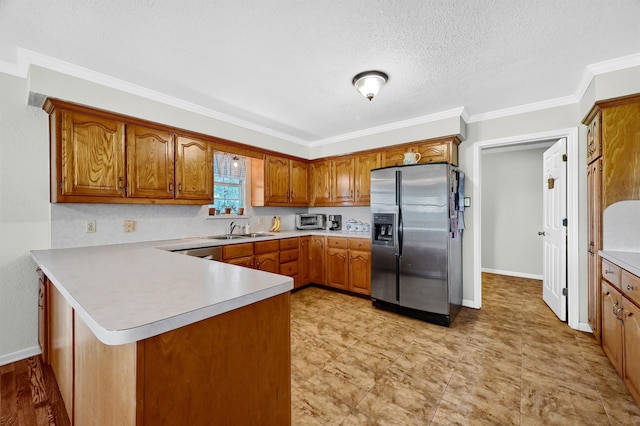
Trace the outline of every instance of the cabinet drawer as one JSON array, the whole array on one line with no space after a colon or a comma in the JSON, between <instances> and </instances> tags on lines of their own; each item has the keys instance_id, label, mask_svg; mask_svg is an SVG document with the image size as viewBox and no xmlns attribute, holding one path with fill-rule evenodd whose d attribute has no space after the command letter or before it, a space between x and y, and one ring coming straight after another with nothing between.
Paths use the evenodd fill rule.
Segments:
<instances>
[{"instance_id":1,"label":"cabinet drawer","mask_svg":"<svg viewBox=\"0 0 640 426\"><path fill-rule=\"evenodd\" d=\"M370 244L370 240L362 238L349 238L348 244L348 248L352 250L354 250L369 251L371 248Z\"/></svg>"},{"instance_id":2,"label":"cabinet drawer","mask_svg":"<svg viewBox=\"0 0 640 426\"><path fill-rule=\"evenodd\" d=\"M253 243L243 243L241 244L237 244L222 246L222 256L223 260L240 257L247 256L253 256Z\"/></svg>"},{"instance_id":3,"label":"cabinet drawer","mask_svg":"<svg viewBox=\"0 0 640 426\"><path fill-rule=\"evenodd\" d=\"M327 247L330 248L341 248L345 249L348 248L348 240L347 238L337 237L328 237L327 240Z\"/></svg>"},{"instance_id":4,"label":"cabinet drawer","mask_svg":"<svg viewBox=\"0 0 640 426\"><path fill-rule=\"evenodd\" d=\"M602 277L610 283L616 288L620 289L620 284L621 268L602 258L602 265L601 263L602 273Z\"/></svg>"},{"instance_id":5,"label":"cabinet drawer","mask_svg":"<svg viewBox=\"0 0 640 426\"><path fill-rule=\"evenodd\" d=\"M630 273L623 269L621 279L621 289L625 296L630 300L639 306L640 306L640 278Z\"/></svg>"},{"instance_id":6,"label":"cabinet drawer","mask_svg":"<svg viewBox=\"0 0 640 426\"><path fill-rule=\"evenodd\" d=\"M298 274L298 270L299 268L298 263L299 262L295 261L294 262L290 262L281 264L280 267L280 274L291 276Z\"/></svg>"},{"instance_id":7,"label":"cabinet drawer","mask_svg":"<svg viewBox=\"0 0 640 426\"><path fill-rule=\"evenodd\" d=\"M285 250L298 248L298 237L294 237L296 238L289 238L278 240L280 241L279 246L280 250Z\"/></svg>"},{"instance_id":8,"label":"cabinet drawer","mask_svg":"<svg viewBox=\"0 0 640 426\"><path fill-rule=\"evenodd\" d=\"M282 251L280 253L280 263L284 263L293 261L298 259L298 252L297 248L292 250L288 250Z\"/></svg>"},{"instance_id":9,"label":"cabinet drawer","mask_svg":"<svg viewBox=\"0 0 640 426\"><path fill-rule=\"evenodd\" d=\"M267 241L254 242L254 254L261 254L266 253L275 252L279 251L279 240L271 240Z\"/></svg>"}]
</instances>

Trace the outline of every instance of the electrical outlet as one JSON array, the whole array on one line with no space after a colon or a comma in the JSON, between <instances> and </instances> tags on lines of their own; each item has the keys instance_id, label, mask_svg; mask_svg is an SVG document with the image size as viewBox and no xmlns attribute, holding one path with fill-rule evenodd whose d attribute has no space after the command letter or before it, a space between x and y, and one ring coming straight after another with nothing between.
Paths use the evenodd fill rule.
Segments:
<instances>
[{"instance_id":1,"label":"electrical outlet","mask_svg":"<svg viewBox=\"0 0 640 426\"><path fill-rule=\"evenodd\" d=\"M258 218L258 224L261 225L263 224L263 218L264 217L260 216Z\"/></svg>"},{"instance_id":2,"label":"electrical outlet","mask_svg":"<svg viewBox=\"0 0 640 426\"><path fill-rule=\"evenodd\" d=\"M125 220L124 223L124 231L127 232L133 232L135 229L135 221L133 220Z\"/></svg>"},{"instance_id":3,"label":"electrical outlet","mask_svg":"<svg viewBox=\"0 0 640 426\"><path fill-rule=\"evenodd\" d=\"M89 220L87 221L86 222L86 233L95 233L96 231L96 221L94 220Z\"/></svg>"}]
</instances>

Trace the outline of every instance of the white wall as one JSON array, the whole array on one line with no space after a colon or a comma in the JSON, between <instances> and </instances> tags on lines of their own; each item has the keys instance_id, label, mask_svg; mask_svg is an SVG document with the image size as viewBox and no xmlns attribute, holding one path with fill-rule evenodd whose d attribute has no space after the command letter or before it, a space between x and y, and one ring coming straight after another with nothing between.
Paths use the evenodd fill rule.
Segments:
<instances>
[{"instance_id":1,"label":"white wall","mask_svg":"<svg viewBox=\"0 0 640 426\"><path fill-rule=\"evenodd\" d=\"M545 148L506 151L484 150L482 157L481 179L482 191L482 269L510 275L525 276L541 279L543 271L542 240L537 234L543 227L542 193L543 155Z\"/></svg>"},{"instance_id":2,"label":"white wall","mask_svg":"<svg viewBox=\"0 0 640 426\"><path fill-rule=\"evenodd\" d=\"M27 88L25 80L0 73L0 365L38 353L37 338L37 280L36 267L29 255L30 249L45 249L49 247L48 142L48 116L43 110L27 106Z\"/></svg>"}]
</instances>

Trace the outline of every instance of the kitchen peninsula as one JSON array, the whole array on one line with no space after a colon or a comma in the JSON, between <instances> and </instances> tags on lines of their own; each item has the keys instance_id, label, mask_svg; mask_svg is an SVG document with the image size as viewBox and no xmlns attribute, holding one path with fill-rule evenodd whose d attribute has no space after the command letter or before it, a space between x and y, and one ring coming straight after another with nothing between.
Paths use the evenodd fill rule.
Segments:
<instances>
[{"instance_id":1,"label":"kitchen peninsula","mask_svg":"<svg viewBox=\"0 0 640 426\"><path fill-rule=\"evenodd\" d=\"M167 250L207 245L206 239L182 240L32 251L32 257L41 270L41 307L44 311L40 326L44 360L52 365L69 415L74 424L158 425L163 424L246 424L275 425L290 424L290 327L289 292L293 287L293 280L289 277L173 253Z\"/></svg>"}]
</instances>

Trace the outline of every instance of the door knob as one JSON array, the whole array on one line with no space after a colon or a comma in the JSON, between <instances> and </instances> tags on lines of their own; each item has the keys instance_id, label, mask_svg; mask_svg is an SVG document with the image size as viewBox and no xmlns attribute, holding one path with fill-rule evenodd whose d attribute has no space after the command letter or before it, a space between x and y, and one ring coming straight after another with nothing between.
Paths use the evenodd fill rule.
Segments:
<instances>
[{"instance_id":1,"label":"door knob","mask_svg":"<svg viewBox=\"0 0 640 426\"><path fill-rule=\"evenodd\" d=\"M541 236L545 236L545 232L543 231L541 231L537 233L539 234L537 235Z\"/></svg>"}]
</instances>

